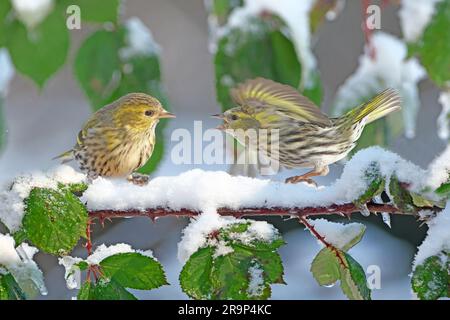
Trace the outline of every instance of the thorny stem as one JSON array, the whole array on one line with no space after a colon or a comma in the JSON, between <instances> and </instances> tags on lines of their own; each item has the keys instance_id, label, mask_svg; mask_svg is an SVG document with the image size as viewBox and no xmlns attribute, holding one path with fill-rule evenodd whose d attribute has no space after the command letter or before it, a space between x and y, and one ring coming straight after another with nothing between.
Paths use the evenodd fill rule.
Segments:
<instances>
[{"instance_id":1,"label":"thorny stem","mask_svg":"<svg viewBox=\"0 0 450 320\"><path fill-rule=\"evenodd\" d=\"M336 214L349 217L353 214L361 211L360 207L352 203L335 204L325 207L317 207L289 208L283 207L261 208L256 207L239 209L220 208L216 211L223 216L232 216L239 218L246 216L275 216L304 217L324 215L332 215ZM90 220L97 219L103 224L105 220L109 220L113 218L144 217L152 218L152 220L163 217L194 217L200 215L202 212L188 209L173 210L164 208L150 208L145 210L140 210L136 209L120 211L116 210L94 210L89 212ZM388 204L382 204L368 203L367 207L370 212L384 212L392 214L407 215L416 215L416 212L404 212L392 205ZM427 209L435 211L440 210L437 208L429 207L421 209Z\"/></svg>"},{"instance_id":2,"label":"thorny stem","mask_svg":"<svg viewBox=\"0 0 450 320\"><path fill-rule=\"evenodd\" d=\"M309 223L307 219L303 217L299 217L299 219L304 226L316 237L324 246L334 252L340 263L343 267L347 267L342 256L339 250L334 246L325 240L325 237L320 234L314 227L314 226Z\"/></svg>"}]
</instances>

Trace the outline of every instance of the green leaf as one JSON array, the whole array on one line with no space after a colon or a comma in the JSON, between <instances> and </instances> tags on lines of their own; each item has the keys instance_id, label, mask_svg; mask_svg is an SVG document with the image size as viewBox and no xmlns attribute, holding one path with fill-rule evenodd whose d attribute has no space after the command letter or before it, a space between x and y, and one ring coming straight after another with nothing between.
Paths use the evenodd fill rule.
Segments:
<instances>
[{"instance_id":1,"label":"green leaf","mask_svg":"<svg viewBox=\"0 0 450 320\"><path fill-rule=\"evenodd\" d=\"M348 267L349 268L341 268L341 287L344 293L349 299L354 300L371 300L371 291L367 286L367 282L364 270L358 262L352 258L349 254L344 252L344 254Z\"/></svg>"},{"instance_id":2,"label":"green leaf","mask_svg":"<svg viewBox=\"0 0 450 320\"><path fill-rule=\"evenodd\" d=\"M243 5L243 0L213 0L213 9L212 7L213 12L212 12L215 16L219 25L224 25L227 21L230 14L236 7L239 7Z\"/></svg>"},{"instance_id":3,"label":"green leaf","mask_svg":"<svg viewBox=\"0 0 450 320\"><path fill-rule=\"evenodd\" d=\"M20 287L14 278L10 273L6 273L8 274L0 274L0 300L26 300L26 298L25 294Z\"/></svg>"},{"instance_id":4,"label":"green leaf","mask_svg":"<svg viewBox=\"0 0 450 320\"><path fill-rule=\"evenodd\" d=\"M86 208L77 197L67 190L56 190L41 188L34 188L28 197L25 201L25 215L23 219L23 229L26 234L26 238L43 251L48 253L61 255L67 253L72 250L81 236L85 236L85 230L88 217Z\"/></svg>"},{"instance_id":5,"label":"green leaf","mask_svg":"<svg viewBox=\"0 0 450 320\"><path fill-rule=\"evenodd\" d=\"M395 175L392 175L390 179L389 186L389 191L392 197L391 201L392 200L396 207L406 212L413 212L415 209L413 202L412 197L408 190L403 187L398 179Z\"/></svg>"},{"instance_id":6,"label":"green leaf","mask_svg":"<svg viewBox=\"0 0 450 320\"><path fill-rule=\"evenodd\" d=\"M437 3L436 7L435 14L423 34L422 40L417 49L423 64L430 78L439 86L445 86L450 79L450 33L447 31L450 30L450 1L444 0Z\"/></svg>"},{"instance_id":7,"label":"green leaf","mask_svg":"<svg viewBox=\"0 0 450 320\"><path fill-rule=\"evenodd\" d=\"M146 290L153 289L168 284L163 270L161 264L151 257L145 256L139 253L122 253L110 256L100 262L101 269L107 277L112 279L122 286L128 288Z\"/></svg>"},{"instance_id":8,"label":"green leaf","mask_svg":"<svg viewBox=\"0 0 450 320\"><path fill-rule=\"evenodd\" d=\"M439 195L445 196L449 194L450 194L450 182L445 183L441 184L442 185L438 187L435 192Z\"/></svg>"},{"instance_id":9,"label":"green leaf","mask_svg":"<svg viewBox=\"0 0 450 320\"><path fill-rule=\"evenodd\" d=\"M432 256L426 259L422 264L416 266L411 279L412 288L413 290L421 300L435 300L442 297L447 297L447 293L450 283L450 265L448 257Z\"/></svg>"},{"instance_id":10,"label":"green leaf","mask_svg":"<svg viewBox=\"0 0 450 320\"><path fill-rule=\"evenodd\" d=\"M85 282L80 290L78 294L78 300L137 300L137 298L129 292L115 280L103 277L95 284L89 282Z\"/></svg>"},{"instance_id":11,"label":"green leaf","mask_svg":"<svg viewBox=\"0 0 450 320\"><path fill-rule=\"evenodd\" d=\"M68 54L69 44L69 33L65 23L65 18L59 10L55 10L49 14L45 20L32 30L28 30L23 24L16 20L8 30L11 34L8 38L7 45L12 60L17 70L23 74L31 78L38 86L42 88L46 82L65 62Z\"/></svg>"},{"instance_id":12,"label":"green leaf","mask_svg":"<svg viewBox=\"0 0 450 320\"><path fill-rule=\"evenodd\" d=\"M215 67L217 98L224 111L234 106L229 94L230 89L243 81L257 77L263 77L298 88L300 83L301 67L293 43L280 30L284 25L279 18L274 17L262 20L255 18L249 22L249 27L244 30L235 28L230 30L226 35L219 39L217 52L214 59Z\"/></svg>"},{"instance_id":13,"label":"green leaf","mask_svg":"<svg viewBox=\"0 0 450 320\"><path fill-rule=\"evenodd\" d=\"M85 40L81 46L75 58L75 75L78 80L81 87L96 111L105 105L105 100L109 98L113 91L117 86L115 82L119 81L121 66L118 54L120 46L120 38L117 33L102 30L94 33Z\"/></svg>"},{"instance_id":14,"label":"green leaf","mask_svg":"<svg viewBox=\"0 0 450 320\"><path fill-rule=\"evenodd\" d=\"M238 222L220 229L217 235L217 243L230 247L230 252L216 256L215 244L197 250L188 260L184 266L180 275L180 282L182 289L188 296L198 299L266 299L272 294L270 285L275 283L284 284L283 275L283 267L281 259L276 250L285 243L279 236L269 242L255 240L249 243L241 241L238 235L247 232L250 222Z\"/></svg>"},{"instance_id":15,"label":"green leaf","mask_svg":"<svg viewBox=\"0 0 450 320\"><path fill-rule=\"evenodd\" d=\"M311 271L318 284L324 286L330 286L335 284L339 280L343 292L350 300L370 300L371 291L367 286L367 280L363 269L356 260L355 260L347 253L336 248L327 248L322 249L315 257L311 265Z\"/></svg>"},{"instance_id":16,"label":"green leaf","mask_svg":"<svg viewBox=\"0 0 450 320\"><path fill-rule=\"evenodd\" d=\"M385 181L381 175L378 162L372 162L369 166L365 173L364 177L368 185L367 190L356 200L353 202L357 205L361 205L365 204L383 192L385 187Z\"/></svg>"},{"instance_id":17,"label":"green leaf","mask_svg":"<svg viewBox=\"0 0 450 320\"><path fill-rule=\"evenodd\" d=\"M340 271L340 267L339 262L336 258L335 253L327 248L323 248L316 256L312 262L310 269L316 281L322 286L330 286L335 284L341 278Z\"/></svg>"},{"instance_id":18,"label":"green leaf","mask_svg":"<svg viewBox=\"0 0 450 320\"><path fill-rule=\"evenodd\" d=\"M6 44L7 38L9 35L8 29L9 25L8 20L7 20L9 15L11 11L11 5L9 1L0 1L0 47L4 46Z\"/></svg>"},{"instance_id":19,"label":"green leaf","mask_svg":"<svg viewBox=\"0 0 450 320\"><path fill-rule=\"evenodd\" d=\"M182 290L190 297L196 299L210 299L213 290L213 286L211 277L213 261L214 248L210 246L207 247L201 248L194 253L193 253L183 267L179 278Z\"/></svg>"},{"instance_id":20,"label":"green leaf","mask_svg":"<svg viewBox=\"0 0 450 320\"><path fill-rule=\"evenodd\" d=\"M117 23L119 14L120 0L103 0L99 1L85 0L68 0L66 5L77 5L80 7L81 15L81 19L88 22L96 22L101 23L108 22Z\"/></svg>"}]
</instances>

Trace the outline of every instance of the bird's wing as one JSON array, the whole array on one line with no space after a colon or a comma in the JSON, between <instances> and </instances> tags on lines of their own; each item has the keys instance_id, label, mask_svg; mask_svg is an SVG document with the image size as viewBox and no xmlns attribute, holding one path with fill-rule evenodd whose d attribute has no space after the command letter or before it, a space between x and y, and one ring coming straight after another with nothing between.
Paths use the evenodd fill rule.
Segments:
<instances>
[{"instance_id":1,"label":"bird's wing","mask_svg":"<svg viewBox=\"0 0 450 320\"><path fill-rule=\"evenodd\" d=\"M321 112L319 108L307 98L302 95L296 90L290 86L281 84L264 78L258 78L249 80L242 84L231 90L230 94L235 103L241 106L272 107L279 111L284 115L299 121L319 124L322 125L330 125L331 122L327 115Z\"/></svg>"}]
</instances>

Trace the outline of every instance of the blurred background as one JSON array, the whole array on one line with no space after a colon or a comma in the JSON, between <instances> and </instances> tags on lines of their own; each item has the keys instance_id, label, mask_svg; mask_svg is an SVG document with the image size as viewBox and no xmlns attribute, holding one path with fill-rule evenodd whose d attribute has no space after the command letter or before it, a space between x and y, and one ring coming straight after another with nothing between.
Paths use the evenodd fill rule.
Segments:
<instances>
[{"instance_id":1,"label":"blurred background","mask_svg":"<svg viewBox=\"0 0 450 320\"><path fill-rule=\"evenodd\" d=\"M161 75L159 87L170 110L178 117L167 122L163 132L165 144L162 160L151 176L172 175L194 168L209 170L228 170L228 165L174 165L169 157L171 148L176 142L170 142L171 131L178 128L192 130L194 120L202 120L204 129L217 126L217 121L208 117L224 109L216 94L216 69L214 63L217 44L213 38L220 33L220 19L212 20L203 0L127 0L121 6L121 21L137 16L143 24L150 29L157 44ZM15 74L2 104L6 131L5 142L0 157L0 180L6 180L24 172L35 170L46 170L57 165L51 158L72 146L78 131L100 101L91 96L87 98L86 91L79 83L82 76L75 77L77 53L82 44L98 27L82 22L81 29L70 30L70 46L66 62L41 89L26 76ZM311 49L317 64L310 69L320 75L323 96L319 98L325 112L333 114L338 90L357 69L367 44L367 32L363 33L364 1L348 1L332 21L323 21L311 35ZM364 222L369 228L360 244L351 251L364 268L370 265L379 265L382 273L381 289L373 291L373 299L410 299L409 273L416 248L426 234L426 226L418 228L419 224L411 217L392 217L392 230L383 224L380 217L362 218L355 214L355 220ZM178 275L182 266L176 258L176 251L183 227L189 222L185 218L164 218L153 222L147 219L135 218L106 223L106 227L94 226L93 245L126 242L136 248L151 249L165 268L171 285L147 292L134 292L139 298L158 299L187 299L178 284ZM280 250L285 264L286 285L273 285L273 299L345 299L340 289L319 287L309 271L309 265L320 247L309 233L295 221L273 218L269 221L283 232L287 245ZM400 134L387 138L387 148L425 168L445 147L446 142L438 138L436 121L442 108L438 101L440 90L431 80L425 78L417 84L420 104L416 119L416 129L414 138L405 138L400 123L388 124L394 129L398 125ZM44 272L49 294L42 299L66 299L76 296L76 291L65 290L64 268L58 266L56 257L39 253L36 260ZM402 38L398 4L373 1L381 6L381 31ZM329 184L341 174L342 164L334 164L328 177L317 178L319 184ZM282 180L294 172L284 171L269 179ZM71 256L85 256L85 249L80 244ZM32 57L36 52L26 52Z\"/></svg>"}]
</instances>

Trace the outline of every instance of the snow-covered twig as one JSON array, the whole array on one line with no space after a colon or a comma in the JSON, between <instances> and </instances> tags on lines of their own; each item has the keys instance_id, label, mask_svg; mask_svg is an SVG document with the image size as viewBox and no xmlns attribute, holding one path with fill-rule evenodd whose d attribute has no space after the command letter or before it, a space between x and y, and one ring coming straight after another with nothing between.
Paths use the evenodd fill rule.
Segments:
<instances>
[{"instance_id":1,"label":"snow-covered twig","mask_svg":"<svg viewBox=\"0 0 450 320\"><path fill-rule=\"evenodd\" d=\"M221 208L217 210L217 213L223 216L232 216L238 218L245 216L275 216L304 217L324 215L332 215L336 214L344 216L349 216L362 210L360 207L352 203L345 204L334 204L329 206L319 207L287 208L282 207L264 208L251 208L235 209ZM94 210L89 212L91 219L98 219L103 223L106 219L136 217L147 217L154 219L165 217L192 217L200 215L201 212L188 209L173 210L161 208L140 210ZM368 203L367 207L370 212L385 212L393 214L410 215L416 215L416 212L404 212L392 205L388 204L382 204ZM426 208L433 211L440 211L440 208Z\"/></svg>"}]
</instances>

